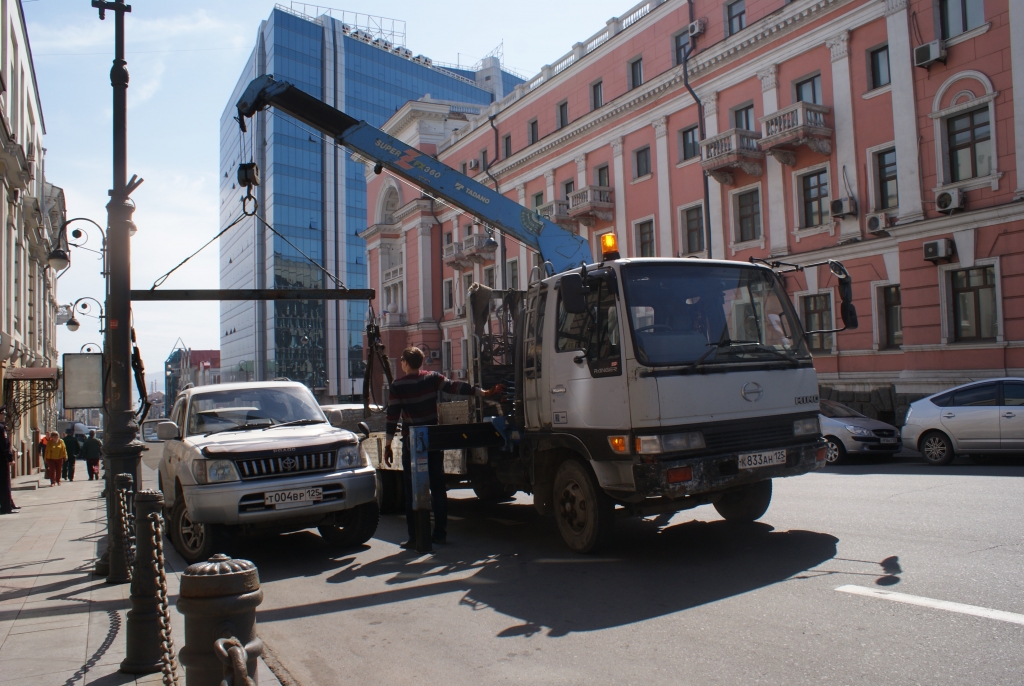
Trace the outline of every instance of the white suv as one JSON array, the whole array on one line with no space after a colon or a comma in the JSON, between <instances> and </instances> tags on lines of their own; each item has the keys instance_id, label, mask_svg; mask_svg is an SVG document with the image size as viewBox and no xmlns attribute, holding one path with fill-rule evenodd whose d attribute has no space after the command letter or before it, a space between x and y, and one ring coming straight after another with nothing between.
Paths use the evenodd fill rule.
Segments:
<instances>
[{"instance_id":1,"label":"white suv","mask_svg":"<svg viewBox=\"0 0 1024 686\"><path fill-rule=\"evenodd\" d=\"M294 531L316 526L325 540L340 547L360 545L372 537L379 521L375 472L355 433L331 426L308 388L295 382L256 382L206 386L188 389L178 394L169 420L157 420L155 433L164 444L159 466L159 486L165 497L171 540L188 563L206 559L220 550L231 532Z\"/></svg>"}]
</instances>

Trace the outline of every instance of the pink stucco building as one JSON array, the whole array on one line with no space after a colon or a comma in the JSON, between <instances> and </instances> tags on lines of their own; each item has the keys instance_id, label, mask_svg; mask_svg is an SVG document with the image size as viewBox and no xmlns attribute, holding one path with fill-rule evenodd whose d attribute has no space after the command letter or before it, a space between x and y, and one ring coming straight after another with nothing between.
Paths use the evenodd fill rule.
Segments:
<instances>
[{"instance_id":1,"label":"pink stucco building","mask_svg":"<svg viewBox=\"0 0 1024 686\"><path fill-rule=\"evenodd\" d=\"M971 379L1024 373L1024 182L1016 170L1024 155L1024 3L1008 0L693 0L648 0L581 41L504 99L487 108L425 99L407 104L388 121L385 130L529 207L588 237L596 254L599 235L615 231L623 255L777 259L800 265L828 258L842 259L853 276L861 328L812 341L822 393L896 423L910 400ZM410 343L429 350L431 366L457 377L466 366L465 290L471 282L523 289L537 257L509 237L495 250L480 219L423 197L419 188L367 167L369 274L391 355ZM837 321L838 295L827 267L786 277L794 302L809 328Z\"/></svg>"}]
</instances>

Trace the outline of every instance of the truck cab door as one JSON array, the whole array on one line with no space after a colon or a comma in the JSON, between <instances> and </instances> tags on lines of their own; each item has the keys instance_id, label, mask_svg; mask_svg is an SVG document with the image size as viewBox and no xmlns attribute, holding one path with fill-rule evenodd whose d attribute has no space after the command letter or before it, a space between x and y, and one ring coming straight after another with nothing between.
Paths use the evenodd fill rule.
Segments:
<instances>
[{"instance_id":1,"label":"truck cab door","mask_svg":"<svg viewBox=\"0 0 1024 686\"><path fill-rule=\"evenodd\" d=\"M522 341L523 389L524 412L526 421L526 427L533 430L550 427L550 402L545 375L545 368L543 356L543 345L547 323L546 310L548 298L547 288L543 284L537 283L530 286L527 293L523 320L524 324Z\"/></svg>"}]
</instances>

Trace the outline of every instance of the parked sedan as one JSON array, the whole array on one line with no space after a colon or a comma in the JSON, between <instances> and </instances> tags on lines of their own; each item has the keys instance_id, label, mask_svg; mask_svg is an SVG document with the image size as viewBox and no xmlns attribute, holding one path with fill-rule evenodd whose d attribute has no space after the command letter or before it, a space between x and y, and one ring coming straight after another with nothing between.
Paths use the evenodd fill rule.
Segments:
<instances>
[{"instance_id":1,"label":"parked sedan","mask_svg":"<svg viewBox=\"0 0 1024 686\"><path fill-rule=\"evenodd\" d=\"M959 454L1024 453L1024 378L1008 377L962 385L917 401L910 405L902 432L903 443L920 451L928 463L935 465L949 464Z\"/></svg>"},{"instance_id":2,"label":"parked sedan","mask_svg":"<svg viewBox=\"0 0 1024 686\"><path fill-rule=\"evenodd\" d=\"M837 402L826 400L820 400L820 417L821 431L827 442L827 451L826 460L829 465L840 462L849 455L894 455L902 446L899 431L896 427L880 421L869 418Z\"/></svg>"}]
</instances>

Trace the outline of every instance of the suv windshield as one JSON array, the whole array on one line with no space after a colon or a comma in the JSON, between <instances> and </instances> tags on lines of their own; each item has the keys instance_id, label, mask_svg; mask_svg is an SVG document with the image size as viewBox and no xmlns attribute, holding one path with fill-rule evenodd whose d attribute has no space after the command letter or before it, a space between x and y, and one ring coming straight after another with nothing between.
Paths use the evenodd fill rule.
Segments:
<instances>
[{"instance_id":1,"label":"suv windshield","mask_svg":"<svg viewBox=\"0 0 1024 686\"><path fill-rule=\"evenodd\" d=\"M732 362L809 360L809 354L803 341L802 331L785 294L769 272L756 267L730 267L696 263L688 264L633 264L622 267L624 291L637 359L644 365L661 366L689 364L701 361L705 364L719 364Z\"/></svg>"},{"instance_id":2,"label":"suv windshield","mask_svg":"<svg viewBox=\"0 0 1024 686\"><path fill-rule=\"evenodd\" d=\"M244 388L197 393L192 396L187 417L187 435L206 434L244 428L263 428L289 422L325 422L325 418L316 401L307 388L292 387L264 387Z\"/></svg>"}]
</instances>

